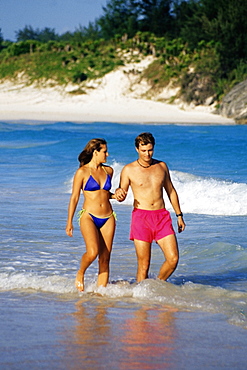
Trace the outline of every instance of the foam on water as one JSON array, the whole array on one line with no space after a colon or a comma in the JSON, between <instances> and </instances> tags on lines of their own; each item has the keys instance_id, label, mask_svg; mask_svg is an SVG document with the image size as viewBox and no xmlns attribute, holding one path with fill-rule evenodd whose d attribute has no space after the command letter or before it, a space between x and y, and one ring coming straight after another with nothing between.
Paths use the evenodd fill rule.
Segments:
<instances>
[{"instance_id":1,"label":"foam on water","mask_svg":"<svg viewBox=\"0 0 247 370\"><path fill-rule=\"evenodd\" d=\"M211 312L224 314L232 324L238 325L247 328L247 292L233 291L219 287L213 287L208 285L196 284L190 282L180 285L173 284L154 279L145 280L139 284L125 280L111 281L106 288L96 286L96 277L87 278L85 284L85 292L81 293L77 292L74 286L74 278L56 275L52 276L40 276L36 274L12 273L0 273L0 291L26 291L36 293L51 293L66 297L71 295L75 297L80 296L87 299L88 295L95 294L112 299L123 299L140 302L144 304L160 304L176 308L182 310Z\"/></svg>"},{"instance_id":2,"label":"foam on water","mask_svg":"<svg viewBox=\"0 0 247 370\"><path fill-rule=\"evenodd\" d=\"M242 183L238 183L211 178L201 177L186 173L175 171L171 171L171 177L175 187L179 193L179 197L181 200L182 208L184 212L191 213L213 215L230 216L243 215L247 215L247 210L246 206L247 202L247 184Z\"/></svg>"}]
</instances>

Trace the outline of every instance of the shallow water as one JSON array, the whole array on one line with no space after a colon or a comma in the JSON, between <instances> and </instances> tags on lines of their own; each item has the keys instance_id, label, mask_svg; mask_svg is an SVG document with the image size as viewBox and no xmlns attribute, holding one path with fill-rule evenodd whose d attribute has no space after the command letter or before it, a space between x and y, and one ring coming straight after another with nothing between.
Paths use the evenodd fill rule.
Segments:
<instances>
[{"instance_id":1,"label":"shallow water","mask_svg":"<svg viewBox=\"0 0 247 370\"><path fill-rule=\"evenodd\" d=\"M78 125L64 122L53 124L25 124L1 122L0 127L0 159L1 175L0 186L1 220L0 261L1 331L6 334L1 341L1 364L8 368L44 367L57 368L82 368L78 365L83 359L86 369L109 368L111 363L116 363L115 368L143 369L176 368L208 368L244 368L247 320L247 282L246 221L247 215L246 126L127 125L100 123ZM118 185L120 171L123 165L135 159L134 138L143 130L152 132L156 139L155 158L166 161L170 169L173 182L178 192L187 227L184 233L178 235L180 258L179 266L167 283L155 280L164 256L154 243L149 279L139 284L135 283L136 259L133 244L128 238L133 197L130 193L124 204L113 203L118 219L111 262L110 284L105 288L96 288L97 262L91 265L86 274L86 293L78 293L74 287L74 279L84 247L76 220L74 238L68 238L64 231L73 175L78 166L77 157L87 141L94 137L104 137L107 141L110 154L108 162L114 169L113 191ZM174 214L167 200L167 206L176 225ZM32 339L38 335L39 339L36 346ZM206 331L208 335L199 335ZM16 337L20 338L16 346Z\"/></svg>"},{"instance_id":2,"label":"shallow water","mask_svg":"<svg viewBox=\"0 0 247 370\"><path fill-rule=\"evenodd\" d=\"M213 314L198 312L189 312L177 310L164 305L122 299L104 298L87 294L80 299L70 296L56 296L42 293L24 292L17 294L6 294L1 300L0 314L6 318L1 324L1 352L0 363L2 369L24 369L29 368L42 369L46 368L53 369L180 369L246 369L246 330L226 323L222 314ZM7 312L4 306L8 308Z\"/></svg>"}]
</instances>

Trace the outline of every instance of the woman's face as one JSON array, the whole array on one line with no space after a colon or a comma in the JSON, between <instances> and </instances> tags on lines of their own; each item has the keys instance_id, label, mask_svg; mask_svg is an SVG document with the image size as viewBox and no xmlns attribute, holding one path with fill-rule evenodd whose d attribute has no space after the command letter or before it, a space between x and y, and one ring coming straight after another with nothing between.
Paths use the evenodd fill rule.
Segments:
<instances>
[{"instance_id":1,"label":"woman's face","mask_svg":"<svg viewBox=\"0 0 247 370\"><path fill-rule=\"evenodd\" d=\"M101 151L97 152L97 158L100 163L105 163L107 160L108 154L109 156L108 152L107 145L102 145L100 150Z\"/></svg>"}]
</instances>

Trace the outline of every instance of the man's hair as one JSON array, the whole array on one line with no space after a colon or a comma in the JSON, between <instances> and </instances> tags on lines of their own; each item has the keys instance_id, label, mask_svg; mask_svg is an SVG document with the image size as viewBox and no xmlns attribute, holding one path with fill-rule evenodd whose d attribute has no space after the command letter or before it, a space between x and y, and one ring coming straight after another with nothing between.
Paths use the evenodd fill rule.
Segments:
<instances>
[{"instance_id":1,"label":"man's hair","mask_svg":"<svg viewBox=\"0 0 247 370\"><path fill-rule=\"evenodd\" d=\"M135 139L135 145L138 150L139 146L139 145L143 145L152 144L154 147L155 143L155 140L152 134L148 132L146 132L139 134Z\"/></svg>"}]
</instances>

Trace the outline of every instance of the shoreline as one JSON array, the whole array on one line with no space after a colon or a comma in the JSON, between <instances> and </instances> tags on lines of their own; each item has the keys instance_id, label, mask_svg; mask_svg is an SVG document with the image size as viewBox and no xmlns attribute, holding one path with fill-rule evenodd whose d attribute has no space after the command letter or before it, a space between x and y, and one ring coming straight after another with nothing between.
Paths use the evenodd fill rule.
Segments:
<instances>
[{"instance_id":1,"label":"shoreline","mask_svg":"<svg viewBox=\"0 0 247 370\"><path fill-rule=\"evenodd\" d=\"M204 107L198 107L194 109L186 110L182 110L178 106L160 102L133 97L128 92L126 77L123 71L112 71L107 75L95 86L87 90L87 94L73 95L73 90L69 91L60 87L35 87L34 85L26 86L22 84L14 84L10 81L6 81L0 84L0 121L24 121L49 122L66 121L78 123L107 122L128 124L129 123L152 124L184 124L188 125L192 124L219 125L236 125L235 121L210 112L210 108Z\"/></svg>"}]
</instances>

